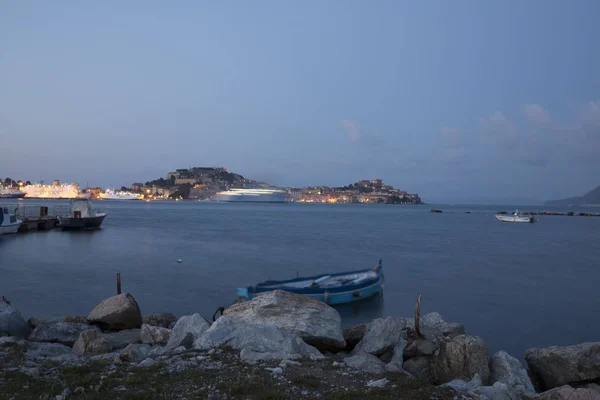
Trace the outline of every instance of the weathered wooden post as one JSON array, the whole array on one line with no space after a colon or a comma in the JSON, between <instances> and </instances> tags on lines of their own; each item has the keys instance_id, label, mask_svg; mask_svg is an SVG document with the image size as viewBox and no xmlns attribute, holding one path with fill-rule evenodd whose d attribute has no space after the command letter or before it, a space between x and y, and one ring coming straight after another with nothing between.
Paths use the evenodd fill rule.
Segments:
<instances>
[{"instance_id":1,"label":"weathered wooden post","mask_svg":"<svg viewBox=\"0 0 600 400\"><path fill-rule=\"evenodd\" d=\"M117 293L118 295L121 294L121 282L120 273L117 273L116 277L117 283Z\"/></svg>"},{"instance_id":2,"label":"weathered wooden post","mask_svg":"<svg viewBox=\"0 0 600 400\"><path fill-rule=\"evenodd\" d=\"M417 337L417 338L421 338L420 325L419 326L420 318L420 308L421 294L419 293L416 300L415 309L415 330Z\"/></svg>"}]
</instances>

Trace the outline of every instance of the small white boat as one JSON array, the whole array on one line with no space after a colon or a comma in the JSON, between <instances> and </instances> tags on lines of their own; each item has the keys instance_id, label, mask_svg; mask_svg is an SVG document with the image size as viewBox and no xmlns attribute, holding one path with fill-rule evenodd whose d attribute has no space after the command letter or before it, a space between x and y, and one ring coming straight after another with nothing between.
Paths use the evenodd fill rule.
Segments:
<instances>
[{"instance_id":1,"label":"small white boat","mask_svg":"<svg viewBox=\"0 0 600 400\"><path fill-rule=\"evenodd\" d=\"M10 215L8 207L0 207L0 235L4 234L15 233L17 232L23 221L17 219L16 215Z\"/></svg>"},{"instance_id":2,"label":"small white boat","mask_svg":"<svg viewBox=\"0 0 600 400\"><path fill-rule=\"evenodd\" d=\"M525 223L531 223L535 222L535 218L532 216L525 215L519 214L517 209L513 214L505 214L507 215L500 214L496 214L495 217L502 222Z\"/></svg>"},{"instance_id":3,"label":"small white boat","mask_svg":"<svg viewBox=\"0 0 600 400\"><path fill-rule=\"evenodd\" d=\"M105 213L95 211L92 206L92 202L86 198L75 198L70 200L70 214L68 217L64 216L58 216L59 222L58 227L64 230L69 229L90 229L99 228L107 214Z\"/></svg>"}]
</instances>

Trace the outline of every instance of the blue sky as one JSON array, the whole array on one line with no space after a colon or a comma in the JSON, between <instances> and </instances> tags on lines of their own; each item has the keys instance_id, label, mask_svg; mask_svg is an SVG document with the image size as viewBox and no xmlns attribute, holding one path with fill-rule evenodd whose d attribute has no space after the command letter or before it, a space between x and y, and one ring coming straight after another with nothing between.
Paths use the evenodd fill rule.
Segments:
<instances>
[{"instance_id":1,"label":"blue sky","mask_svg":"<svg viewBox=\"0 0 600 400\"><path fill-rule=\"evenodd\" d=\"M249 177L283 185L343 185L360 179L381 178L397 187L420 194L427 201L457 201L476 198L541 200L581 194L600 184L600 33L597 22L599 1L385 1L301 1L205 2L201 1L5 2L0 3L0 136L2 144L0 175L35 180L74 180L83 185L120 186L165 175L167 171L186 166L219 165Z\"/></svg>"}]
</instances>

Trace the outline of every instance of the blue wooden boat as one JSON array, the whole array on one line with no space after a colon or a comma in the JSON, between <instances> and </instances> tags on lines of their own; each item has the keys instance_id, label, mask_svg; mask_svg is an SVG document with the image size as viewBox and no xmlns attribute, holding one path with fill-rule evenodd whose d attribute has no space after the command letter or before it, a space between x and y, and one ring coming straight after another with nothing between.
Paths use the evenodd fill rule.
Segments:
<instances>
[{"instance_id":1,"label":"blue wooden boat","mask_svg":"<svg viewBox=\"0 0 600 400\"><path fill-rule=\"evenodd\" d=\"M272 280L237 289L237 296L250 300L262 293L275 290L283 290L307 296L324 302L331 305L349 303L373 297L382 291L384 279L381 260L376 267L369 269L307 277L299 277L294 279L279 281Z\"/></svg>"}]
</instances>

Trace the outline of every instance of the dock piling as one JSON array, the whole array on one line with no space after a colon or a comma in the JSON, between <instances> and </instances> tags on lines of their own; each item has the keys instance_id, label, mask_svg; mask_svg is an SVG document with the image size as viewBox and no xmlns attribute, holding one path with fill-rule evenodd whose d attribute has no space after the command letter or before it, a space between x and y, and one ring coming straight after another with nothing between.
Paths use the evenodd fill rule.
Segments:
<instances>
[{"instance_id":1,"label":"dock piling","mask_svg":"<svg viewBox=\"0 0 600 400\"><path fill-rule=\"evenodd\" d=\"M117 285L117 295L121 294L121 280L120 273L117 273L116 277Z\"/></svg>"}]
</instances>

